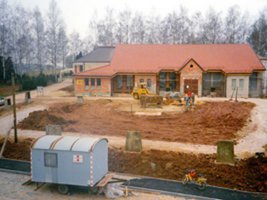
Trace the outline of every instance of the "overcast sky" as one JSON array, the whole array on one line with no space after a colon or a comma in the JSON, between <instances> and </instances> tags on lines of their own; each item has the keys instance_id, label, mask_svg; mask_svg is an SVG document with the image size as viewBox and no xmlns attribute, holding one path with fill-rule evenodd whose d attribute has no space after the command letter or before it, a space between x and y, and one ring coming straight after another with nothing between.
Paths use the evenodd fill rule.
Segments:
<instances>
[{"instance_id":1,"label":"overcast sky","mask_svg":"<svg viewBox=\"0 0 267 200\"><path fill-rule=\"evenodd\" d=\"M98 18L101 18L104 14L107 7L112 8L119 11L125 9L125 8L141 12L146 15L150 15L154 13L158 14L163 16L172 11L179 8L181 5L188 9L189 13L197 11L205 12L208 8L212 7L218 11L226 12L228 8L234 5L239 5L241 12L246 11L250 12L250 17L254 18L258 16L259 12L263 10L263 8L267 6L267 0L56 0L61 11L64 20L67 26L68 34L75 30L80 33L81 36L85 36L88 32L88 28L89 20L97 13ZM38 6L42 13L46 14L50 0L8 0L9 4L15 5L16 4L20 4L27 8L32 9L36 6Z\"/></svg>"}]
</instances>

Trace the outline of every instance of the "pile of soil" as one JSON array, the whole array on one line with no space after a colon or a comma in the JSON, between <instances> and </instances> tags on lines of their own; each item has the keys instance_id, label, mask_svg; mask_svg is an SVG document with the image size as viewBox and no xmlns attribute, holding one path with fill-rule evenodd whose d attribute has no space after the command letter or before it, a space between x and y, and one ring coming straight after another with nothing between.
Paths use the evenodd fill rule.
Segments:
<instances>
[{"instance_id":1,"label":"pile of soil","mask_svg":"<svg viewBox=\"0 0 267 200\"><path fill-rule=\"evenodd\" d=\"M120 149L109 149L109 170L117 172L134 174L148 176L164 178L176 180L181 180L189 169L195 169L199 173L203 174L207 179L208 184L213 185L235 189L250 191L267 192L267 157L257 157L259 158L252 157L246 160L242 160L237 162L236 166L220 165L215 164L215 155L206 155L202 154L198 155L192 155L183 153L169 152L156 150L152 150L140 153L135 153L125 152Z\"/></svg>"},{"instance_id":2,"label":"pile of soil","mask_svg":"<svg viewBox=\"0 0 267 200\"><path fill-rule=\"evenodd\" d=\"M19 123L18 127L22 129L37 130L45 130L45 126L49 124L55 124L59 125L70 124L74 123L73 121L69 120L65 120L63 117L54 115L49 113L48 110L45 110L41 111L37 111L31 112L27 118L23 120L23 123ZM68 109L67 107L66 109Z\"/></svg>"},{"instance_id":3,"label":"pile of soil","mask_svg":"<svg viewBox=\"0 0 267 200\"><path fill-rule=\"evenodd\" d=\"M133 115L129 112L118 110L119 104L110 100L104 99L94 101L89 101L83 104L58 104L52 107L48 110L31 113L29 117L25 119L19 124L19 128L37 130L44 130L45 124L50 123L62 125L64 131L86 133L99 135L120 136L125 136L128 130L136 130L141 132L142 138L154 140L161 140L179 142L185 142L203 144L215 144L220 140L236 139L236 132L242 129L249 119L250 113L255 104L247 102L209 102L196 106L194 110L189 112L172 114L164 112L162 116L137 116Z\"/></svg>"},{"instance_id":4,"label":"pile of soil","mask_svg":"<svg viewBox=\"0 0 267 200\"><path fill-rule=\"evenodd\" d=\"M209 155L199 154L199 155L153 150L145 151L141 153L134 153L126 152L121 149L115 148L109 148L109 171L156 177L177 180L181 180L188 169L195 169L199 173L203 174L208 180L208 184L213 185L249 191L267 192L267 157L252 157L246 160L241 160L237 162L236 166L220 165L215 165L215 155ZM8 142L4 154L5 158L24 160L30 161L30 148L33 140L29 138L23 140L19 139L19 143ZM2 145L0 142L0 148Z\"/></svg>"},{"instance_id":5,"label":"pile of soil","mask_svg":"<svg viewBox=\"0 0 267 200\"><path fill-rule=\"evenodd\" d=\"M28 139L19 140L18 143L10 142L12 141L7 141L4 153L3 152L3 156L6 158L9 158L21 160L25 160L29 161L30 159L31 143L32 145L33 139L31 138L26 138ZM0 150L2 148L3 140L1 140L0 146Z\"/></svg>"}]
</instances>

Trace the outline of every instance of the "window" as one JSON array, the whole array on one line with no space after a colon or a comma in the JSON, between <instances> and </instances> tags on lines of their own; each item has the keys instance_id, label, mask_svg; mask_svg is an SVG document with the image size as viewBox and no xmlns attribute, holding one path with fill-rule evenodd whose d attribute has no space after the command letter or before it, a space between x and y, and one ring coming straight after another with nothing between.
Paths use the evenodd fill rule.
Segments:
<instances>
[{"instance_id":1,"label":"window","mask_svg":"<svg viewBox=\"0 0 267 200\"><path fill-rule=\"evenodd\" d=\"M91 87L94 87L95 85L95 79L93 78L91 78Z\"/></svg>"},{"instance_id":2,"label":"window","mask_svg":"<svg viewBox=\"0 0 267 200\"><path fill-rule=\"evenodd\" d=\"M133 76L131 75L127 75L127 89L132 89L133 87Z\"/></svg>"},{"instance_id":3,"label":"window","mask_svg":"<svg viewBox=\"0 0 267 200\"><path fill-rule=\"evenodd\" d=\"M89 86L89 78L85 78L85 86Z\"/></svg>"},{"instance_id":4,"label":"window","mask_svg":"<svg viewBox=\"0 0 267 200\"><path fill-rule=\"evenodd\" d=\"M55 153L44 153L44 163L45 167L52 167L57 168L57 154Z\"/></svg>"},{"instance_id":5,"label":"window","mask_svg":"<svg viewBox=\"0 0 267 200\"><path fill-rule=\"evenodd\" d=\"M232 79L232 83L231 84L232 90L236 88L236 79Z\"/></svg>"},{"instance_id":6,"label":"window","mask_svg":"<svg viewBox=\"0 0 267 200\"><path fill-rule=\"evenodd\" d=\"M147 87L150 88L151 86L151 79L147 79Z\"/></svg>"},{"instance_id":7,"label":"window","mask_svg":"<svg viewBox=\"0 0 267 200\"><path fill-rule=\"evenodd\" d=\"M193 68L193 65L191 63L190 68Z\"/></svg>"},{"instance_id":8,"label":"window","mask_svg":"<svg viewBox=\"0 0 267 200\"><path fill-rule=\"evenodd\" d=\"M166 88L166 72L162 72L159 74L160 84L160 89L163 90L161 89L165 90Z\"/></svg>"},{"instance_id":9,"label":"window","mask_svg":"<svg viewBox=\"0 0 267 200\"><path fill-rule=\"evenodd\" d=\"M122 87L122 76L118 75L120 76L117 76L117 89L121 89Z\"/></svg>"},{"instance_id":10,"label":"window","mask_svg":"<svg viewBox=\"0 0 267 200\"><path fill-rule=\"evenodd\" d=\"M79 67L79 71L82 72L83 70L83 65L80 65Z\"/></svg>"},{"instance_id":11,"label":"window","mask_svg":"<svg viewBox=\"0 0 267 200\"><path fill-rule=\"evenodd\" d=\"M101 86L101 79L99 78L97 78L97 86Z\"/></svg>"},{"instance_id":12,"label":"window","mask_svg":"<svg viewBox=\"0 0 267 200\"><path fill-rule=\"evenodd\" d=\"M239 79L239 89L242 90L244 89L244 79Z\"/></svg>"},{"instance_id":13,"label":"window","mask_svg":"<svg viewBox=\"0 0 267 200\"><path fill-rule=\"evenodd\" d=\"M257 81L258 77L257 79L257 74L255 71L254 74L253 72L251 76L250 74L249 81L249 89L252 90L257 90Z\"/></svg>"},{"instance_id":14,"label":"window","mask_svg":"<svg viewBox=\"0 0 267 200\"><path fill-rule=\"evenodd\" d=\"M170 90L172 91L176 90L176 73L174 72L170 72L169 77L170 78L169 82Z\"/></svg>"},{"instance_id":15,"label":"window","mask_svg":"<svg viewBox=\"0 0 267 200\"><path fill-rule=\"evenodd\" d=\"M139 78L139 83L144 83L144 79L142 77L140 80Z\"/></svg>"}]
</instances>

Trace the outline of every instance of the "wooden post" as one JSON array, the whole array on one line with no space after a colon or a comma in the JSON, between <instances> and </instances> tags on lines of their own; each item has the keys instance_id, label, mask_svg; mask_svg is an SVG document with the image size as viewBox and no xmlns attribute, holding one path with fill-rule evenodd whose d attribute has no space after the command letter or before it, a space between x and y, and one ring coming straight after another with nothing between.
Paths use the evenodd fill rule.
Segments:
<instances>
[{"instance_id":1,"label":"wooden post","mask_svg":"<svg viewBox=\"0 0 267 200\"><path fill-rule=\"evenodd\" d=\"M237 98L238 94L238 86L236 89L235 102L238 102Z\"/></svg>"},{"instance_id":2,"label":"wooden post","mask_svg":"<svg viewBox=\"0 0 267 200\"><path fill-rule=\"evenodd\" d=\"M13 105L13 113L14 129L14 140L16 144L18 142L17 133L17 126L16 111L16 106L15 91L15 82L14 73L12 73L12 89Z\"/></svg>"}]
</instances>

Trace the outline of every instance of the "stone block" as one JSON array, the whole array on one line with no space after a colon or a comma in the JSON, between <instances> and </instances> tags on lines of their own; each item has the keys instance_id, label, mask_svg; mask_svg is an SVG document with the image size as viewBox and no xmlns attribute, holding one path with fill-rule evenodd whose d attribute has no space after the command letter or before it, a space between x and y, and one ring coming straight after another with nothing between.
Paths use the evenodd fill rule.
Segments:
<instances>
[{"instance_id":1,"label":"stone block","mask_svg":"<svg viewBox=\"0 0 267 200\"><path fill-rule=\"evenodd\" d=\"M219 164L225 164L234 165L235 160L234 159L234 142L232 141L219 141L217 144L217 148L216 163Z\"/></svg>"},{"instance_id":2,"label":"stone block","mask_svg":"<svg viewBox=\"0 0 267 200\"><path fill-rule=\"evenodd\" d=\"M47 127L45 128L46 130L46 135L62 135L62 130L60 125L52 125L50 124L45 126Z\"/></svg>"},{"instance_id":3,"label":"stone block","mask_svg":"<svg viewBox=\"0 0 267 200\"><path fill-rule=\"evenodd\" d=\"M128 151L141 152L142 150L142 145L141 136L140 132L136 131L128 131L126 138L126 141L125 150Z\"/></svg>"}]
</instances>

